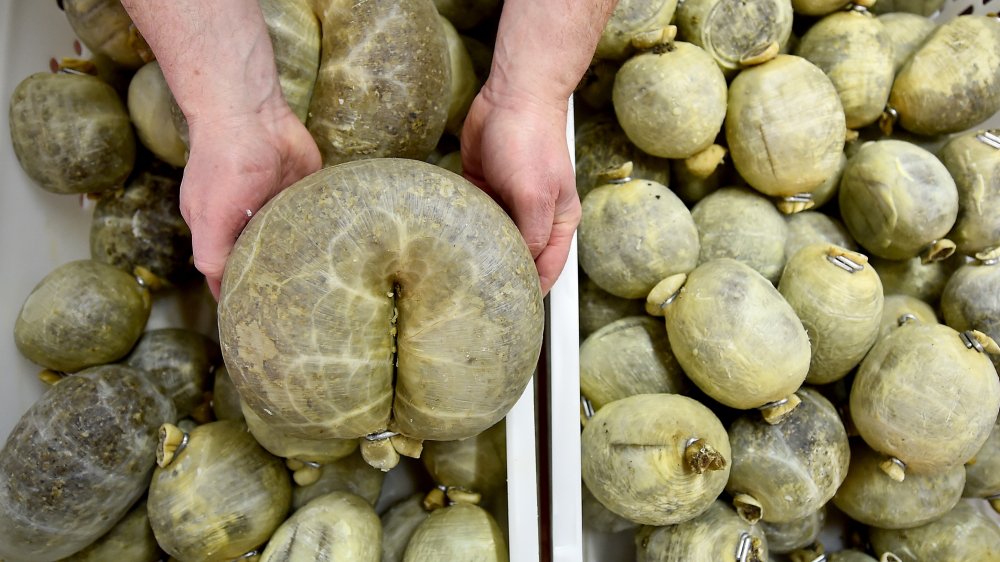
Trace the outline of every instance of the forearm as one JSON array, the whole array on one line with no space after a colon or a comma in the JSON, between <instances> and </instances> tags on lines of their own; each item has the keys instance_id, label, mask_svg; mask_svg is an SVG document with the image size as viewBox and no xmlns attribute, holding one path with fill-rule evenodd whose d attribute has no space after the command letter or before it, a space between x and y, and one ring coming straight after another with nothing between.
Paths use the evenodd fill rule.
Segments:
<instances>
[{"instance_id":1,"label":"forearm","mask_svg":"<svg viewBox=\"0 0 1000 562\"><path fill-rule=\"evenodd\" d=\"M500 20L491 74L488 84L494 93L499 93L501 97L532 98L547 104L565 104L589 65L602 31L618 0L506 0Z\"/></svg>"},{"instance_id":2,"label":"forearm","mask_svg":"<svg viewBox=\"0 0 1000 562\"><path fill-rule=\"evenodd\" d=\"M189 123L218 120L262 111L276 99L281 99L271 44L257 0L173 0L168 2L149 0L122 0L123 5L156 55L166 79Z\"/></svg>"}]
</instances>

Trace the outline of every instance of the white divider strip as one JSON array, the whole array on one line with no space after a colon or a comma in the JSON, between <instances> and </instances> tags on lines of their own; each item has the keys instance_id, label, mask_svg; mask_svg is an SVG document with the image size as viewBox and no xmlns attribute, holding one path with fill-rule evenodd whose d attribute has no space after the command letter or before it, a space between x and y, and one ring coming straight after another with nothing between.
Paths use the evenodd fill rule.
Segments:
<instances>
[{"instance_id":1,"label":"white divider strip","mask_svg":"<svg viewBox=\"0 0 1000 562\"><path fill-rule=\"evenodd\" d=\"M538 479L535 428L535 402L534 379L532 379L519 400L506 416L507 475L508 492L509 557L511 561L538 562L540 549L539 532Z\"/></svg>"},{"instance_id":2,"label":"white divider strip","mask_svg":"<svg viewBox=\"0 0 1000 562\"><path fill-rule=\"evenodd\" d=\"M546 346L549 356L550 468L550 500L552 555L553 562L581 562L583 558L582 504L581 489L580 444L579 324L577 240L574 234L567 264L549 295L549 325L546 334ZM571 157L575 168L575 140L573 120L573 99L569 100L567 140Z\"/></svg>"}]
</instances>

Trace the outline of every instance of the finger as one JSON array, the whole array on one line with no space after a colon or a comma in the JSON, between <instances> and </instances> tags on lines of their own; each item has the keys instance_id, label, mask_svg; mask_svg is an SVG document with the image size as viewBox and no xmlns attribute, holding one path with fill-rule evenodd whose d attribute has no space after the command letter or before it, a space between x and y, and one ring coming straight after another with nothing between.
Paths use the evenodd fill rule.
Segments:
<instances>
[{"instance_id":1,"label":"finger","mask_svg":"<svg viewBox=\"0 0 1000 562\"><path fill-rule=\"evenodd\" d=\"M210 279L206 277L206 280L208 287L216 301L220 300L221 288L221 279Z\"/></svg>"},{"instance_id":2,"label":"finger","mask_svg":"<svg viewBox=\"0 0 1000 562\"><path fill-rule=\"evenodd\" d=\"M580 220L579 204L577 200L575 208L570 208L564 213L558 215L552 229L547 245L538 256L535 261L538 272L543 296L549 293L566 264L571 246L573 235Z\"/></svg>"},{"instance_id":3,"label":"finger","mask_svg":"<svg viewBox=\"0 0 1000 562\"><path fill-rule=\"evenodd\" d=\"M246 212L224 206L221 211L218 206L206 205L197 212L182 212L189 225L192 235L192 249L194 265L204 276L214 296L218 299L221 282L226 262L238 236L242 231L249 219ZM182 204L182 210L187 210L186 206Z\"/></svg>"},{"instance_id":4,"label":"finger","mask_svg":"<svg viewBox=\"0 0 1000 562\"><path fill-rule=\"evenodd\" d=\"M555 195L558 189L551 189L545 184L554 181L543 177L540 184L516 191L507 202L512 218L520 231L530 251L533 258L537 258L549 244L549 239L552 234L555 217Z\"/></svg>"}]
</instances>

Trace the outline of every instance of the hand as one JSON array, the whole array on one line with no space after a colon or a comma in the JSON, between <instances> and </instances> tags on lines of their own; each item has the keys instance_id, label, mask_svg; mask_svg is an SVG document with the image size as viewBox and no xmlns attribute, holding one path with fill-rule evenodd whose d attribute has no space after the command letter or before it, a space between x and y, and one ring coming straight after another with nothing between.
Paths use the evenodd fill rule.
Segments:
<instances>
[{"instance_id":1,"label":"hand","mask_svg":"<svg viewBox=\"0 0 1000 562\"><path fill-rule=\"evenodd\" d=\"M218 299L224 267L235 242L252 215L280 191L307 175L319 169L321 162L319 152L310 134L279 96L252 113L237 114L220 119L189 122L191 149L181 186L180 197L181 212L191 230L195 267L204 274L213 295Z\"/></svg>"},{"instance_id":2,"label":"hand","mask_svg":"<svg viewBox=\"0 0 1000 562\"><path fill-rule=\"evenodd\" d=\"M566 264L573 234L580 220L581 208L575 185L575 175L569 155L566 134L568 100L547 101L524 94L499 94L488 82L473 102L463 127L461 142L464 175L500 203L512 218L526 241L537 268L543 294L547 294Z\"/></svg>"}]
</instances>

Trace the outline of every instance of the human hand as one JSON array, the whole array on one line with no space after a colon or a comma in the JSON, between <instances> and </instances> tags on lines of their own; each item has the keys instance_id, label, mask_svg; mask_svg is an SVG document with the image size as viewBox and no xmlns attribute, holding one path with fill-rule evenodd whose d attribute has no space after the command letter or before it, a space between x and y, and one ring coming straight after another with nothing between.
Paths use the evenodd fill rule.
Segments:
<instances>
[{"instance_id":1,"label":"human hand","mask_svg":"<svg viewBox=\"0 0 1000 562\"><path fill-rule=\"evenodd\" d=\"M547 100L522 93L502 93L487 82L472 104L463 126L461 142L464 175L500 203L512 218L526 241L537 268L543 295L548 293L566 264L573 234L580 220L581 208L575 185L575 175L569 155L566 134L568 99Z\"/></svg>"},{"instance_id":2,"label":"human hand","mask_svg":"<svg viewBox=\"0 0 1000 562\"><path fill-rule=\"evenodd\" d=\"M286 187L320 168L321 162L318 148L306 129L280 96L267 101L255 111L236 113L223 117L213 115L211 119L189 120L190 154L181 185L180 198L181 212L192 233L194 265L205 276L211 292L218 300L224 267L236 240L251 217L268 201Z\"/></svg>"}]
</instances>

